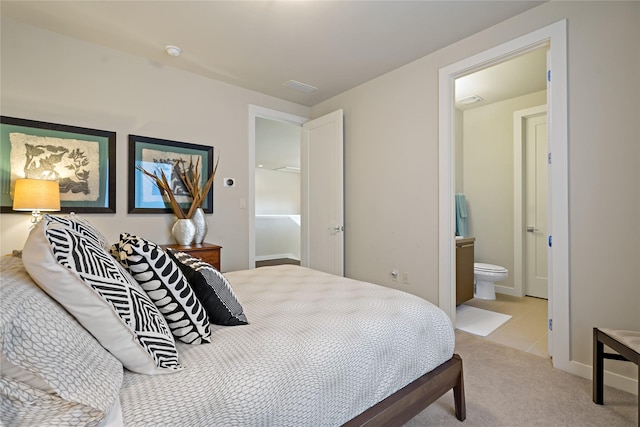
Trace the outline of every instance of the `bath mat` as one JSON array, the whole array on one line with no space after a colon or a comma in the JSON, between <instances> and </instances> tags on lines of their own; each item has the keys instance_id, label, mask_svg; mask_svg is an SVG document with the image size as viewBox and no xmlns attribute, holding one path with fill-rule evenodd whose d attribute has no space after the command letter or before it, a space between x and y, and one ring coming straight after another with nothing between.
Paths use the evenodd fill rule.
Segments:
<instances>
[{"instance_id":1,"label":"bath mat","mask_svg":"<svg viewBox=\"0 0 640 427\"><path fill-rule=\"evenodd\" d=\"M456 328L479 336L487 336L504 323L511 318L511 316L461 304L456 309Z\"/></svg>"}]
</instances>

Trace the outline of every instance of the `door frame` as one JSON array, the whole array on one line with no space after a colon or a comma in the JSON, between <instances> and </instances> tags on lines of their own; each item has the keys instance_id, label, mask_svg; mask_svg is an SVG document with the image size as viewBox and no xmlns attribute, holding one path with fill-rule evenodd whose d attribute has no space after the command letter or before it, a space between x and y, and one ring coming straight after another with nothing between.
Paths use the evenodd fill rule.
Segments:
<instances>
[{"instance_id":1,"label":"door frame","mask_svg":"<svg viewBox=\"0 0 640 427\"><path fill-rule=\"evenodd\" d=\"M525 120L531 117L543 114L548 114L548 109L546 104L516 111L514 113L514 270L513 272L514 288L502 287L502 292L521 297L525 296L524 275L525 271L524 264L524 249L525 223L524 202L523 198L525 193L524 188L523 164L525 160L523 153L525 138L523 134L523 125Z\"/></svg>"},{"instance_id":2,"label":"door frame","mask_svg":"<svg viewBox=\"0 0 640 427\"><path fill-rule=\"evenodd\" d=\"M256 260L255 253L256 246L255 237L255 162L256 140L256 128L255 123L257 117L293 124L300 126L311 119L304 117L291 114L250 104L248 111L248 199L247 203L248 227L248 257L249 269L254 269Z\"/></svg>"},{"instance_id":3,"label":"door frame","mask_svg":"<svg viewBox=\"0 0 640 427\"><path fill-rule=\"evenodd\" d=\"M548 229L553 232L553 245L551 249L550 284L553 303L553 366L571 372L570 352L569 255L568 199L568 127L567 104L567 23L565 19L440 69L439 74L439 305L455 323L455 243L453 237L455 233L455 213L454 196L455 190L454 97L454 87L455 79L543 46L549 44L548 68L553 74L552 84L548 84L547 102L549 110L549 149L553 156L550 175L554 184L550 198L552 206Z\"/></svg>"}]
</instances>

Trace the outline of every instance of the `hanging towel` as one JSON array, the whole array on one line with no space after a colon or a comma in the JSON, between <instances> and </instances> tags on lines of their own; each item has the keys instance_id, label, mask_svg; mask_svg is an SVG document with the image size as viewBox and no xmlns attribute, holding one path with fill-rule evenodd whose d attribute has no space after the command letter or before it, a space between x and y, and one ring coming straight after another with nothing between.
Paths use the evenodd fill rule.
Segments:
<instances>
[{"instance_id":1,"label":"hanging towel","mask_svg":"<svg viewBox=\"0 0 640 427\"><path fill-rule=\"evenodd\" d=\"M456 236L467 236L467 208L465 195L461 193L455 193L456 209Z\"/></svg>"}]
</instances>

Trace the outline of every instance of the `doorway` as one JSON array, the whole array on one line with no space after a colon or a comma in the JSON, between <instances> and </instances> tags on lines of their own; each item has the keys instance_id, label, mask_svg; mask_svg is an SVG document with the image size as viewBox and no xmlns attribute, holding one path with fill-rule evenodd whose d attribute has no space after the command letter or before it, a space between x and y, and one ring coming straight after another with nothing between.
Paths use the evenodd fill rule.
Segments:
<instances>
[{"instance_id":1,"label":"doorway","mask_svg":"<svg viewBox=\"0 0 640 427\"><path fill-rule=\"evenodd\" d=\"M256 117L255 122L255 234L256 252L255 250L256 267L285 264L300 264L301 255L300 206L301 181L300 166L301 125L260 117Z\"/></svg>"},{"instance_id":2,"label":"doorway","mask_svg":"<svg viewBox=\"0 0 640 427\"><path fill-rule=\"evenodd\" d=\"M548 280L549 260L547 235L549 235L547 220L549 215L548 196L550 194L551 182L548 178L547 117L547 105L534 107L514 112L514 272L514 283L515 295L522 296L526 295L545 299L549 299Z\"/></svg>"},{"instance_id":3,"label":"doorway","mask_svg":"<svg viewBox=\"0 0 640 427\"><path fill-rule=\"evenodd\" d=\"M255 268L257 259L256 254L256 212L261 212L256 210L256 152L258 129L260 121L267 126L273 122L281 123L288 126L283 129L289 129L288 125L301 129L302 124L308 121L307 118L290 114L253 105L250 105L248 121L249 129L249 139L248 156L249 160L248 171L248 198L247 209L249 228L249 251L248 262L249 268ZM282 130L277 125L273 127ZM284 173L296 173L294 172L281 172ZM288 223L288 218L283 220Z\"/></svg>"},{"instance_id":4,"label":"doorway","mask_svg":"<svg viewBox=\"0 0 640 427\"><path fill-rule=\"evenodd\" d=\"M338 110L313 120L256 106L250 104L248 122L249 126L248 147L249 172L248 193L248 212L249 268L256 268L256 145L257 124L264 119L291 124L301 129L300 162L300 264L304 266L339 275L344 275L344 229L343 164L343 110Z\"/></svg>"},{"instance_id":5,"label":"doorway","mask_svg":"<svg viewBox=\"0 0 640 427\"><path fill-rule=\"evenodd\" d=\"M552 301L549 305L553 326L550 330L550 349L554 366L567 371L571 369L570 352L568 213L568 158L567 135L567 21L563 20L440 69L439 78L439 169L440 173L439 186L439 306L455 321L455 240L451 237L455 235L454 168L455 151L454 136L454 85L455 79L545 45L549 43L548 68L549 76L553 75L548 84L549 126L549 145L552 156L550 175L554 184L550 193L551 209L549 222L552 244L549 250L551 259L549 282Z\"/></svg>"},{"instance_id":6,"label":"doorway","mask_svg":"<svg viewBox=\"0 0 640 427\"><path fill-rule=\"evenodd\" d=\"M466 330L481 326L482 320L472 321L467 317L471 306L488 317L493 313L511 316L508 320L485 337L490 340L548 358L547 308L546 293L547 260L546 231L547 182L546 107L546 93L547 45L455 80L456 120L456 144L455 181L456 193L465 195L468 206L468 236L475 239L475 262L497 265L509 271L506 277L493 285L496 293L494 300L473 299L458 307L461 324ZM521 284L532 272L538 283L544 278L544 293L538 292L534 295L542 299L525 297ZM526 225L531 225L531 232L526 231Z\"/></svg>"}]
</instances>

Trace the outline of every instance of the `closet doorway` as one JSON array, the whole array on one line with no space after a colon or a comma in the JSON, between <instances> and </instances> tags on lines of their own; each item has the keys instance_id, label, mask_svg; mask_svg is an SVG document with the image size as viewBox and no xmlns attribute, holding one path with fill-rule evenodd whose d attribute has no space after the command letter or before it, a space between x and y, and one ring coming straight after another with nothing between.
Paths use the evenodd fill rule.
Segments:
<instances>
[{"instance_id":1,"label":"closet doorway","mask_svg":"<svg viewBox=\"0 0 640 427\"><path fill-rule=\"evenodd\" d=\"M343 120L343 110L338 110L312 120L289 114L249 105L249 156L248 204L249 242L249 268L256 268L256 214L286 216L288 222L295 221L299 215L299 229L300 265L342 276L344 272L344 233ZM272 121L293 125L295 128L285 127L295 133L299 132L300 161L299 172L299 214L292 213L289 207L284 212L269 210L284 188L282 181L292 181L281 178L279 184L270 185L269 193L264 199L268 202L256 211L256 169L264 169L264 163L256 163L256 129L264 124L269 128ZM286 173L296 173L296 166L289 165L295 160L286 160L278 169ZM283 203L290 207L295 205L290 202Z\"/></svg>"},{"instance_id":2,"label":"closet doorway","mask_svg":"<svg viewBox=\"0 0 640 427\"><path fill-rule=\"evenodd\" d=\"M301 185L300 153L302 129L301 124L264 117L255 117L255 160L254 164L255 238L255 267L284 264L293 264L300 265L301 253L301 207L300 203Z\"/></svg>"}]
</instances>

